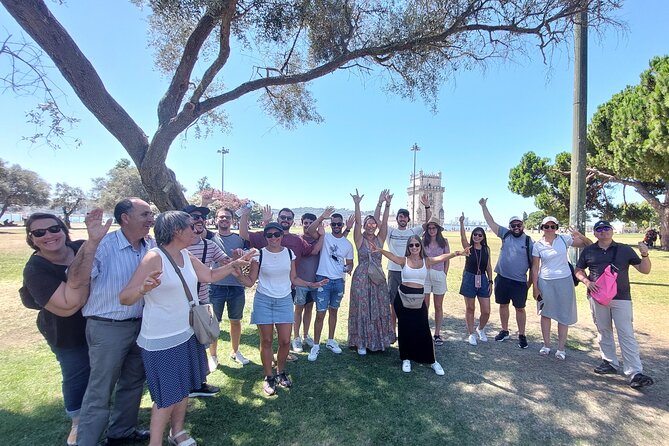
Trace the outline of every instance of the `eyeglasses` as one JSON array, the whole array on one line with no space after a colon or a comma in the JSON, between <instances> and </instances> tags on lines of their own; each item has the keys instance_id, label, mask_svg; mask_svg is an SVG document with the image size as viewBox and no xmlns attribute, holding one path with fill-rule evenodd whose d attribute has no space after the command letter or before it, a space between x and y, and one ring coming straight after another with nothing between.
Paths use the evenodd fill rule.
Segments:
<instances>
[{"instance_id":1,"label":"eyeglasses","mask_svg":"<svg viewBox=\"0 0 669 446\"><path fill-rule=\"evenodd\" d=\"M199 214L190 214L191 218L194 220L203 220L205 219L203 215Z\"/></svg>"},{"instance_id":2,"label":"eyeglasses","mask_svg":"<svg viewBox=\"0 0 669 446\"><path fill-rule=\"evenodd\" d=\"M332 227L341 227L345 224L342 222L331 222L330 225Z\"/></svg>"},{"instance_id":3,"label":"eyeglasses","mask_svg":"<svg viewBox=\"0 0 669 446\"><path fill-rule=\"evenodd\" d=\"M485 235L481 233L475 233L471 235L474 237L482 237Z\"/></svg>"},{"instance_id":4,"label":"eyeglasses","mask_svg":"<svg viewBox=\"0 0 669 446\"><path fill-rule=\"evenodd\" d=\"M523 225L523 223L518 223L516 224L512 224L511 223L510 228L514 229L517 228L521 228Z\"/></svg>"},{"instance_id":5,"label":"eyeglasses","mask_svg":"<svg viewBox=\"0 0 669 446\"><path fill-rule=\"evenodd\" d=\"M551 229L555 230L559 228L558 227L557 225L543 225L542 228L545 229Z\"/></svg>"},{"instance_id":6,"label":"eyeglasses","mask_svg":"<svg viewBox=\"0 0 669 446\"><path fill-rule=\"evenodd\" d=\"M609 227L599 227L601 228L597 228L595 231L599 233L599 232L603 232L611 230L611 228Z\"/></svg>"},{"instance_id":7,"label":"eyeglasses","mask_svg":"<svg viewBox=\"0 0 669 446\"><path fill-rule=\"evenodd\" d=\"M293 220L293 217L291 216L284 215L280 215L279 218L280 220L291 221Z\"/></svg>"},{"instance_id":8,"label":"eyeglasses","mask_svg":"<svg viewBox=\"0 0 669 446\"><path fill-rule=\"evenodd\" d=\"M269 239L274 238L278 238L282 236L283 235L282 233L278 231L273 231L275 232L271 232L265 233L265 238Z\"/></svg>"},{"instance_id":9,"label":"eyeglasses","mask_svg":"<svg viewBox=\"0 0 669 446\"><path fill-rule=\"evenodd\" d=\"M61 226L57 225L53 225L45 229L38 229L30 231L30 233L33 237L40 238L44 236L47 232L54 234L61 232L62 230Z\"/></svg>"},{"instance_id":10,"label":"eyeglasses","mask_svg":"<svg viewBox=\"0 0 669 446\"><path fill-rule=\"evenodd\" d=\"M421 245L418 243L410 243L408 246L411 248L419 248Z\"/></svg>"}]
</instances>

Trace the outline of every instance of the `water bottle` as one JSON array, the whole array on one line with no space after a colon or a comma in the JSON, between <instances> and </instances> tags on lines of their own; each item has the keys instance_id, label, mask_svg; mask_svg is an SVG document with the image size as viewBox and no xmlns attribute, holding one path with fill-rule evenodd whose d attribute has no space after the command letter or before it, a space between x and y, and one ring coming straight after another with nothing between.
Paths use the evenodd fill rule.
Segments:
<instances>
[{"instance_id":1,"label":"water bottle","mask_svg":"<svg viewBox=\"0 0 669 446\"><path fill-rule=\"evenodd\" d=\"M246 204L236 211L235 210L235 214L239 219L242 215L242 210L245 208L251 209L255 206L255 202L251 200L248 200Z\"/></svg>"}]
</instances>

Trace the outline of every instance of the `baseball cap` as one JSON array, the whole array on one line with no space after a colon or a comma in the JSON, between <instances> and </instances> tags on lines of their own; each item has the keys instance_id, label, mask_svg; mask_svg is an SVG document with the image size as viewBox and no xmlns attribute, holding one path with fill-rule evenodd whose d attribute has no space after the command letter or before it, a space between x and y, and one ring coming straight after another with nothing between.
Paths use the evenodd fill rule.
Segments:
<instances>
[{"instance_id":1,"label":"baseball cap","mask_svg":"<svg viewBox=\"0 0 669 446\"><path fill-rule=\"evenodd\" d=\"M410 215L410 214L408 210L403 208L400 208L397 212L397 214L398 216L402 214L405 214L408 218Z\"/></svg>"},{"instance_id":2,"label":"baseball cap","mask_svg":"<svg viewBox=\"0 0 669 446\"><path fill-rule=\"evenodd\" d=\"M542 226L549 222L552 222L556 224L557 225L559 225L559 223L556 217L550 216L548 216L544 218L541 223Z\"/></svg>"},{"instance_id":3,"label":"baseball cap","mask_svg":"<svg viewBox=\"0 0 669 446\"><path fill-rule=\"evenodd\" d=\"M603 220L599 220L601 221L596 222L593 227L593 231L595 231L600 228L606 228L604 227L611 228L612 228L611 224L607 221Z\"/></svg>"},{"instance_id":4,"label":"baseball cap","mask_svg":"<svg viewBox=\"0 0 669 446\"><path fill-rule=\"evenodd\" d=\"M263 234L265 234L271 229L275 229L283 233L284 231L282 227L279 223L275 222L270 222L265 226L263 230Z\"/></svg>"},{"instance_id":5,"label":"baseball cap","mask_svg":"<svg viewBox=\"0 0 669 446\"><path fill-rule=\"evenodd\" d=\"M518 221L523 222L522 218L521 218L517 216L514 216L509 219L509 224L510 224L515 221Z\"/></svg>"},{"instance_id":6,"label":"baseball cap","mask_svg":"<svg viewBox=\"0 0 669 446\"><path fill-rule=\"evenodd\" d=\"M189 205L184 208L183 207L183 212L185 212L189 214L196 211L201 213L203 217L205 217L210 213L210 209L206 207L200 207L193 205Z\"/></svg>"}]
</instances>

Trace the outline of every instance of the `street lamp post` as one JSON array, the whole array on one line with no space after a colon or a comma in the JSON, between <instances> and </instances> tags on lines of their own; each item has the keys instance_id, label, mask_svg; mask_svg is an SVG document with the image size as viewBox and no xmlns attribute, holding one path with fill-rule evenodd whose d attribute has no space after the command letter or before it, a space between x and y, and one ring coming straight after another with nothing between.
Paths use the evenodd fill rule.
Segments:
<instances>
[{"instance_id":1,"label":"street lamp post","mask_svg":"<svg viewBox=\"0 0 669 446\"><path fill-rule=\"evenodd\" d=\"M412 201L412 226L415 225L415 206L416 184L416 180L415 176L416 172L416 154L420 149L415 142L410 150L414 153L413 160L413 173L412 180L413 184Z\"/></svg>"},{"instance_id":2,"label":"street lamp post","mask_svg":"<svg viewBox=\"0 0 669 446\"><path fill-rule=\"evenodd\" d=\"M225 191L224 190L224 156L229 153L229 149L222 148L216 152L221 154L221 192Z\"/></svg>"}]
</instances>

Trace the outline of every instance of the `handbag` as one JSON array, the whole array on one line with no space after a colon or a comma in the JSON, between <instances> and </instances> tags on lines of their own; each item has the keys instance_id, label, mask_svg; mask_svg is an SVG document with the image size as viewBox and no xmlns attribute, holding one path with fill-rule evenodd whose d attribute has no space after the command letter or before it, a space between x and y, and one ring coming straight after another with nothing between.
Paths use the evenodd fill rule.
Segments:
<instances>
[{"instance_id":1,"label":"handbag","mask_svg":"<svg viewBox=\"0 0 669 446\"><path fill-rule=\"evenodd\" d=\"M192 295L179 268L166 250L161 246L160 248L174 268L183 285L190 307L189 318L189 322L199 343L206 345L217 341L220 331L219 322L214 313L212 304L197 304L194 300Z\"/></svg>"},{"instance_id":2,"label":"handbag","mask_svg":"<svg viewBox=\"0 0 669 446\"><path fill-rule=\"evenodd\" d=\"M618 268L614 265L617 251L617 245L613 252L613 258L610 264L605 267L604 272L599 276L595 282L598 288L598 292L590 292L590 296L597 302L602 305L609 305L610 303L617 294L617 284Z\"/></svg>"},{"instance_id":3,"label":"handbag","mask_svg":"<svg viewBox=\"0 0 669 446\"><path fill-rule=\"evenodd\" d=\"M576 276L575 274L575 270L573 264L569 261L568 260L568 265L571 273L572 279L574 286L578 286L580 282ZM559 237L568 249L568 246L562 237L563 236L559 236Z\"/></svg>"},{"instance_id":4,"label":"handbag","mask_svg":"<svg viewBox=\"0 0 669 446\"><path fill-rule=\"evenodd\" d=\"M400 288L398 291L402 304L405 308L412 309L419 309L422 307L424 300L424 294L408 294L404 293Z\"/></svg>"},{"instance_id":5,"label":"handbag","mask_svg":"<svg viewBox=\"0 0 669 446\"><path fill-rule=\"evenodd\" d=\"M368 254L368 275L373 284L378 285L385 284L386 278L380 266L372 260L371 253L368 249L367 256Z\"/></svg>"}]
</instances>

